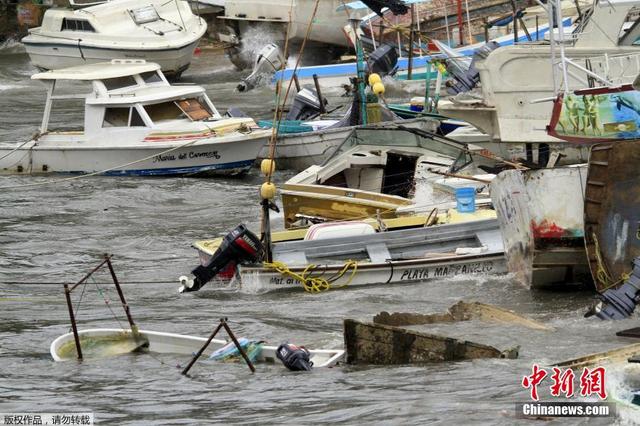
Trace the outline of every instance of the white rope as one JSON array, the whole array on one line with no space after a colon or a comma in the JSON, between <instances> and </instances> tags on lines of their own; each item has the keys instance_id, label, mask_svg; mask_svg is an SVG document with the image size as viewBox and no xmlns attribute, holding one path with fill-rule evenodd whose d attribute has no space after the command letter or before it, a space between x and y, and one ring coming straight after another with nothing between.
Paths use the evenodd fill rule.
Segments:
<instances>
[{"instance_id":1,"label":"white rope","mask_svg":"<svg viewBox=\"0 0 640 426\"><path fill-rule=\"evenodd\" d=\"M14 189L19 188L43 186L51 184L56 184L71 181L103 174L114 170L127 167L148 160L157 156L165 154L191 145L196 143L199 139L195 139L189 142L158 153L153 154L138 160L99 171L72 177L41 182L20 185L6 186L0 187L0 189Z\"/></svg>"}]
</instances>

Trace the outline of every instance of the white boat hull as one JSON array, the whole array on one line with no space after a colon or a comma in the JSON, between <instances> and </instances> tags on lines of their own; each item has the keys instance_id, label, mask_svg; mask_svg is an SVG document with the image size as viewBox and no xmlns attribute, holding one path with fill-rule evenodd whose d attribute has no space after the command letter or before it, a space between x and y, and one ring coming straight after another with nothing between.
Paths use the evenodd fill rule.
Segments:
<instances>
[{"instance_id":1,"label":"white boat hull","mask_svg":"<svg viewBox=\"0 0 640 426\"><path fill-rule=\"evenodd\" d=\"M301 171L313 165L321 164L331 155L335 148L339 145L349 136L353 129L361 126L352 126L340 128L323 130L304 133L278 135L276 146L275 157L277 161L277 167ZM415 119L384 123L373 125L382 127L393 124L435 132L439 124L436 120L425 118ZM269 158L269 148L266 144L259 153L259 158Z\"/></svg>"},{"instance_id":2,"label":"white boat hull","mask_svg":"<svg viewBox=\"0 0 640 426\"><path fill-rule=\"evenodd\" d=\"M429 282L435 280L456 277L486 275L499 275L507 272L507 266L503 253L494 253L484 255L466 255L399 261L392 261L384 263L365 263L358 265L356 273L352 276L351 269L331 285L334 287L347 286L349 287L380 284L396 284L422 282ZM239 266L240 287L244 292L259 293L281 290L303 290L303 284L299 281L288 276L284 276L275 270L252 266ZM341 264L328 266L322 265L316 270L321 271L310 275L322 275L326 278L338 273L345 266ZM305 267L291 267L292 272L300 274L304 271Z\"/></svg>"},{"instance_id":3,"label":"white boat hull","mask_svg":"<svg viewBox=\"0 0 640 426\"><path fill-rule=\"evenodd\" d=\"M140 330L140 335L148 340L149 345L146 351L156 353L183 355L192 357L194 352L199 351L206 342L207 338L170 333ZM63 361L76 358L75 346L73 333L67 333L55 339L50 346L50 353L55 361ZM102 339L115 338L111 341L134 340L131 330L117 329L88 329L79 331L81 349L83 340L93 338ZM310 359L313 363L314 368L334 366L344 358L344 350L309 350L311 355ZM276 356L276 346L264 345L261 353L257 360L259 362L279 362ZM220 339L213 339L207 350L203 354L203 359L207 358L211 353L229 343ZM109 348L102 347L103 351Z\"/></svg>"},{"instance_id":4,"label":"white boat hull","mask_svg":"<svg viewBox=\"0 0 640 426\"><path fill-rule=\"evenodd\" d=\"M181 47L154 50L132 49L122 49L104 46L87 46L80 43L68 43L53 41L48 38L39 38L43 40L34 41L22 40L34 66L46 70L66 68L76 66L109 61L113 59L134 59L157 63L161 66L162 71L168 75L176 75L181 73L189 67L195 49L198 44L198 40Z\"/></svg>"},{"instance_id":5,"label":"white boat hull","mask_svg":"<svg viewBox=\"0 0 640 426\"><path fill-rule=\"evenodd\" d=\"M134 145L110 146L82 146L82 142L61 135L50 138L46 143L30 143L17 150L11 145L0 145L0 173L20 174L61 173L75 173L79 174L98 173L103 175L130 176L185 175L233 175L248 171L254 163L258 153L268 138L268 132L261 132L246 135L241 139L223 142L212 138L189 145L189 140L182 140L174 144L147 142ZM50 139L66 140L66 143L56 143Z\"/></svg>"}]
</instances>

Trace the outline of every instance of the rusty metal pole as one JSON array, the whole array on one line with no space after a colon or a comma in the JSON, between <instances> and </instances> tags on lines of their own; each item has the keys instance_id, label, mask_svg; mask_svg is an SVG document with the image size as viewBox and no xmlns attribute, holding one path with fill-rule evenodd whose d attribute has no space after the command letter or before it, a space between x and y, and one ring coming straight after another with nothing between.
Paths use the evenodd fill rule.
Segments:
<instances>
[{"instance_id":1,"label":"rusty metal pole","mask_svg":"<svg viewBox=\"0 0 640 426\"><path fill-rule=\"evenodd\" d=\"M181 374L186 375L191 368L200 357L209 345L213 339L222 327L222 323L220 323L216 328L215 330L210 336L205 344L192 359L188 365L184 368Z\"/></svg>"},{"instance_id":2,"label":"rusty metal pole","mask_svg":"<svg viewBox=\"0 0 640 426\"><path fill-rule=\"evenodd\" d=\"M225 329L239 351L252 372L255 373L255 368L250 360L244 350L239 343L236 338L226 321L226 319L221 319L221 324Z\"/></svg>"},{"instance_id":3,"label":"rusty metal pole","mask_svg":"<svg viewBox=\"0 0 640 426\"><path fill-rule=\"evenodd\" d=\"M81 348L80 341L74 314L70 295L71 291L68 285L64 284L65 295L72 327L73 332L75 341L76 348L79 360L83 359Z\"/></svg>"},{"instance_id":4,"label":"rusty metal pole","mask_svg":"<svg viewBox=\"0 0 640 426\"><path fill-rule=\"evenodd\" d=\"M297 73L294 73L293 76L294 83L296 88L296 92L300 92L301 89Z\"/></svg>"},{"instance_id":5,"label":"rusty metal pole","mask_svg":"<svg viewBox=\"0 0 640 426\"><path fill-rule=\"evenodd\" d=\"M514 39L514 44L518 44L518 28L517 11L517 7L514 0L511 0L512 12L513 27Z\"/></svg>"},{"instance_id":6,"label":"rusty metal pole","mask_svg":"<svg viewBox=\"0 0 640 426\"><path fill-rule=\"evenodd\" d=\"M326 114L326 110L323 99L319 82L318 76L317 74L313 74L313 78L316 90L320 103L320 113L322 114Z\"/></svg>"},{"instance_id":7,"label":"rusty metal pole","mask_svg":"<svg viewBox=\"0 0 640 426\"><path fill-rule=\"evenodd\" d=\"M485 42L488 43L489 41L489 27L488 18L486 17L484 18L483 19L483 24L484 30Z\"/></svg>"},{"instance_id":8,"label":"rusty metal pole","mask_svg":"<svg viewBox=\"0 0 640 426\"><path fill-rule=\"evenodd\" d=\"M107 265L116 288L124 310L131 328L133 332L136 326L131 316L129 307L126 301L123 293L110 260L110 256L108 254L104 254Z\"/></svg>"}]
</instances>

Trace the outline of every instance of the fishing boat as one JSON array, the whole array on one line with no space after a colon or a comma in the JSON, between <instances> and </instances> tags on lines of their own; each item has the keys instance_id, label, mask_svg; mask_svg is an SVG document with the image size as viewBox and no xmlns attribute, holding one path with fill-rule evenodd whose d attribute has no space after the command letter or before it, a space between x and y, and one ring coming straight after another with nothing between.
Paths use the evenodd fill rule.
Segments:
<instances>
[{"instance_id":1,"label":"fishing boat","mask_svg":"<svg viewBox=\"0 0 640 426\"><path fill-rule=\"evenodd\" d=\"M234 175L246 172L252 165L271 132L260 129L251 118L222 118L202 87L186 85L176 86L170 85L160 69L160 65L139 60L112 60L111 62L86 65L36 74L31 78L44 82L48 88L41 129L34 139L20 144L0 143L0 172L24 174L51 173L67 173L145 176L168 175ZM85 106L84 126L79 128L48 130L53 101L83 99ZM91 83L89 93L75 94L57 94L56 90L66 91L60 81L70 81L75 86Z\"/></svg>"},{"instance_id":2,"label":"fishing boat","mask_svg":"<svg viewBox=\"0 0 640 426\"><path fill-rule=\"evenodd\" d=\"M334 150L349 137L354 129L366 127L371 128L384 128L399 125L429 132L436 132L441 123L437 120L430 117L420 117L407 120L385 121L373 124L353 126L345 125L343 120L329 121L334 123L325 128L317 128L315 123L328 120L309 121L302 123L293 131L287 132L285 125L280 127L275 149L275 156L280 167L298 171L302 171L311 166L324 163ZM265 146L259 154L259 158L269 158L269 147ZM306 131L299 131L300 126L306 126Z\"/></svg>"},{"instance_id":3,"label":"fishing boat","mask_svg":"<svg viewBox=\"0 0 640 426\"><path fill-rule=\"evenodd\" d=\"M227 53L230 60L240 69L250 66L252 43L275 42L282 45L287 36L290 44L299 44L307 38L308 49L313 49L315 60L319 57L328 58L327 53L337 49L350 47L349 40L341 29L352 19L358 19L366 14L366 11L358 11L351 13L338 9L344 2L340 0L323 0L318 5L317 11L314 12L316 0L297 0L293 3L289 0L225 0L225 14L220 18L226 23L217 30L220 39L228 44ZM307 23L313 19L314 23L307 35ZM262 45L255 50L259 51Z\"/></svg>"},{"instance_id":4,"label":"fishing boat","mask_svg":"<svg viewBox=\"0 0 640 426\"><path fill-rule=\"evenodd\" d=\"M551 136L570 142L582 144L592 144L598 142L609 142L640 138L640 93L637 89L640 85L640 79L636 78L632 84L627 84L610 87L606 86L572 91L568 93L561 93L555 101L551 120L546 132Z\"/></svg>"},{"instance_id":5,"label":"fishing boat","mask_svg":"<svg viewBox=\"0 0 640 426\"><path fill-rule=\"evenodd\" d=\"M640 157L640 140L621 141L623 140L592 146L585 188L584 210L586 251L596 288L600 292L620 286L633 268L633 260L640 255L639 229L640 217L636 207L640 201L640 179L634 165Z\"/></svg>"},{"instance_id":6,"label":"fishing boat","mask_svg":"<svg viewBox=\"0 0 640 426\"><path fill-rule=\"evenodd\" d=\"M327 65L305 66L299 67L296 71L292 66L282 71L277 71L272 78L272 84L283 78L285 82L289 80L296 74L300 84L313 84L313 75L317 75L322 88L329 90L336 87L341 87L350 84L350 78L356 75L358 65L354 62L347 62ZM423 53L412 58L412 77L408 78L409 62L408 57L400 57L397 62L397 70L393 76L387 77L385 81L389 87L395 87L403 91L423 95L426 89L426 85L429 80L435 81L437 73L434 67L429 68L433 60L440 60L446 57L439 53L427 55ZM481 42L455 48L454 51L466 57L470 57L487 43ZM514 44L514 35L499 36L491 40L501 46L508 46ZM540 25L538 29L530 34L535 40L544 38L548 31L548 24ZM524 33L517 37L518 43L530 40ZM564 25L568 25L571 21L567 19ZM443 113L446 117L455 118L460 118L447 115Z\"/></svg>"},{"instance_id":7,"label":"fishing boat","mask_svg":"<svg viewBox=\"0 0 640 426\"><path fill-rule=\"evenodd\" d=\"M554 287L577 283L591 284L591 276L587 256L584 246L584 189L587 184L587 165L579 165L537 170L510 170L499 173L490 184L491 197L497 213L504 240L505 253L510 270L517 281L527 288Z\"/></svg>"},{"instance_id":8,"label":"fishing boat","mask_svg":"<svg viewBox=\"0 0 640 426\"><path fill-rule=\"evenodd\" d=\"M29 34L22 39L33 65L43 70L59 69L122 58L127 59L140 59L159 64L166 75L177 77L188 68L199 39L206 33L207 26L204 20L193 13L188 1L181 0L177 1L149 0L143 3L136 0L113 0L103 4L99 4L76 10L56 8L47 10L41 27L29 30Z\"/></svg>"},{"instance_id":9,"label":"fishing boat","mask_svg":"<svg viewBox=\"0 0 640 426\"><path fill-rule=\"evenodd\" d=\"M555 153L562 155L556 164L572 164L583 163L588 160L589 150L585 145L570 144L549 134L546 130L560 84L584 88L588 81L599 84L604 80L613 86L631 83L640 71L640 51L635 43L638 36L637 16L634 9L638 2L614 0L610 1L598 1L589 9L582 12L582 18L570 29L552 31L540 41L498 48L474 64L479 77L473 81L481 83L445 101L441 101L438 106L439 112L448 117L467 121L489 137L489 141L482 146L507 159L522 158L546 168L549 158ZM558 59L552 64L552 55L560 59L561 53L574 64L565 76L557 72ZM559 2L553 1L555 8L547 8L556 10ZM603 78L594 78L597 73Z\"/></svg>"},{"instance_id":10,"label":"fishing boat","mask_svg":"<svg viewBox=\"0 0 640 426\"><path fill-rule=\"evenodd\" d=\"M208 339L204 337L185 335L163 332L140 330L135 334L129 329L118 329L98 328L78 331L84 358L90 358L120 355L134 352L160 354L181 355L187 357L191 357L202 348ZM58 337L51 343L50 354L55 361L63 361L76 359L76 347L73 333L68 333ZM310 359L313 363L314 368L332 367L342 361L345 354L345 350L316 350L310 349ZM276 353L277 346L263 344L262 349L256 359L257 362L279 363ZM219 339L213 339L203 354L208 357L214 352L229 344L229 342Z\"/></svg>"},{"instance_id":11,"label":"fishing boat","mask_svg":"<svg viewBox=\"0 0 640 426\"><path fill-rule=\"evenodd\" d=\"M433 181L440 178L442 174L454 174L464 169L469 174L476 170L471 151L467 145L430 133L396 124L377 128L366 127L352 130L351 134L331 155L323 164L312 166L288 180L281 188L285 227L290 229L300 218L334 220L359 220L369 217L391 218L400 215L399 209L417 208L421 204L433 204L422 199L423 194L433 192Z\"/></svg>"},{"instance_id":12,"label":"fishing boat","mask_svg":"<svg viewBox=\"0 0 640 426\"><path fill-rule=\"evenodd\" d=\"M414 218L398 219L394 229L376 232L374 226L365 222L348 222L317 224L304 231L304 239L300 240L290 231L279 236L275 232L272 250L273 262L261 263L238 263L237 274L241 291L252 293L259 293L281 290L305 290L313 293L336 288L381 284L396 284L427 281L462 276L492 275L505 273L507 269L499 226L495 218L464 221L442 225L428 226L417 224L421 219L424 224L425 218ZM216 240L196 243L203 265L214 265L229 255L222 248L222 238ZM186 277L182 277L181 282L189 288L194 284ZM200 280L198 290L205 283Z\"/></svg>"}]
</instances>

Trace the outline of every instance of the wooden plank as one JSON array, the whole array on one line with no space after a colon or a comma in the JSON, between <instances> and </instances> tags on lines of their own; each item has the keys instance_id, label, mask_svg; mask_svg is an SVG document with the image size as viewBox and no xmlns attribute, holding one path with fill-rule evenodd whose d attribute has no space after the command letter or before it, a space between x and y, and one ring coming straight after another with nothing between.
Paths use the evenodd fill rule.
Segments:
<instances>
[{"instance_id":1,"label":"wooden plank","mask_svg":"<svg viewBox=\"0 0 640 426\"><path fill-rule=\"evenodd\" d=\"M517 349L502 351L490 346L467 341L388 326L361 322L351 319L344 319L344 330L345 346L347 350L347 363L365 363L385 365L432 362L454 361L485 358L517 358Z\"/></svg>"}]
</instances>

